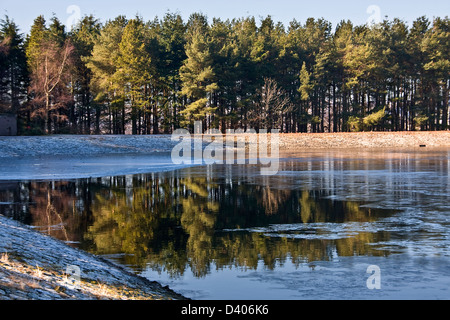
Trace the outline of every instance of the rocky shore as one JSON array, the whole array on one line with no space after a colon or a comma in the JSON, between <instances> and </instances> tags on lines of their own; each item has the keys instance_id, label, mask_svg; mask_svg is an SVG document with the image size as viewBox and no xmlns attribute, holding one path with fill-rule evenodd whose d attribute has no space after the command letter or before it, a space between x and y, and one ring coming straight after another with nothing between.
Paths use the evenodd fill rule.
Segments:
<instances>
[{"instance_id":1,"label":"rocky shore","mask_svg":"<svg viewBox=\"0 0 450 320\"><path fill-rule=\"evenodd\" d=\"M422 146L431 147L446 147L450 146L450 131L435 131L431 132L372 132L350 133L328 133L306 134L280 134L280 150L285 151L301 151L305 149L327 149L360 148L418 148Z\"/></svg>"},{"instance_id":2,"label":"rocky shore","mask_svg":"<svg viewBox=\"0 0 450 320\"><path fill-rule=\"evenodd\" d=\"M71 247L62 242L37 232L26 226L0 215L0 300L184 300L185 298L166 287L138 276L111 262ZM69 272L79 267L79 274Z\"/></svg>"}]
</instances>

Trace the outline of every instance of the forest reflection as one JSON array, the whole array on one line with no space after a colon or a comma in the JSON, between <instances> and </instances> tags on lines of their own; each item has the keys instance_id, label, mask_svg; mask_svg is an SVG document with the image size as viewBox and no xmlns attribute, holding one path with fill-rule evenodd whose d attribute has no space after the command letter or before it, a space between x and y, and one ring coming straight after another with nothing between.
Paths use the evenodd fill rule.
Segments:
<instances>
[{"instance_id":1,"label":"forest reflection","mask_svg":"<svg viewBox=\"0 0 450 320\"><path fill-rule=\"evenodd\" d=\"M388 255L387 251L377 250L368 244L390 240L387 232L358 232L350 236L338 238L329 237L319 228L314 228L316 238L272 236L256 229L274 225L343 224L347 222L372 222L391 215L393 211L363 207L361 202L337 201L329 197L333 191L315 190L304 187L286 187L282 179L268 184L252 182L238 178L229 179L226 175L192 174L187 169L168 173L49 182L19 182L0 185L0 213L22 221L42 231L92 253L102 255L120 255L123 263L139 270L147 267L164 271L174 276L182 275L189 267L197 277L206 276L212 267L223 268L232 266L249 269L256 269L261 260L269 270L289 259L295 264L332 259L334 255L342 256L365 255Z\"/></svg>"}]
</instances>

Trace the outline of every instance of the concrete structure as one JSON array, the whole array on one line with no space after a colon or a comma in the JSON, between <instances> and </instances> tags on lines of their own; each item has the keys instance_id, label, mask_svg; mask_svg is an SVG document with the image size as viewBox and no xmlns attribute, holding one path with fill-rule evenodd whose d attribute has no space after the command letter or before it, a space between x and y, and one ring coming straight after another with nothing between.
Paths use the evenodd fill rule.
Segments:
<instances>
[{"instance_id":1,"label":"concrete structure","mask_svg":"<svg viewBox=\"0 0 450 320\"><path fill-rule=\"evenodd\" d=\"M17 119L15 115L1 114L0 115L0 136L16 136L17 134Z\"/></svg>"}]
</instances>

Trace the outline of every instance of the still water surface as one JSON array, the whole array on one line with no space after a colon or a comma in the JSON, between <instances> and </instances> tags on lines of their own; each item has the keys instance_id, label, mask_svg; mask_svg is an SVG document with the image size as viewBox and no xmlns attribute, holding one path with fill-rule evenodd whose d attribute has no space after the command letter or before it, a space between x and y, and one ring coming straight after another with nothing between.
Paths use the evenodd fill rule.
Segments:
<instances>
[{"instance_id":1,"label":"still water surface","mask_svg":"<svg viewBox=\"0 0 450 320\"><path fill-rule=\"evenodd\" d=\"M169 172L62 181L28 181L0 183L0 213L12 217L81 249L107 257L152 280L156 280L192 299L450 299L450 276L450 149L378 150L361 152L356 150L320 151L292 155L281 161L279 175L262 177L258 166L198 166ZM366 272L369 265L378 265L381 271L381 290L368 290L366 281L371 276Z\"/></svg>"}]
</instances>

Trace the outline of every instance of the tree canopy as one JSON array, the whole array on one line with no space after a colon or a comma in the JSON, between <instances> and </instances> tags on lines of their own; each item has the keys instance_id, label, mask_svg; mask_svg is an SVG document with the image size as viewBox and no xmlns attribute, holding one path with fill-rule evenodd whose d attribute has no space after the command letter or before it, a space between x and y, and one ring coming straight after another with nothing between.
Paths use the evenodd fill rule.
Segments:
<instances>
[{"instance_id":1,"label":"tree canopy","mask_svg":"<svg viewBox=\"0 0 450 320\"><path fill-rule=\"evenodd\" d=\"M42 15L36 18L28 35L21 34L16 24L7 15L0 23L0 112L17 113L22 134L57 133L90 134L150 134L169 133L179 128L192 128L193 121L202 121L205 129L216 128L222 130L240 128L279 129L283 132L339 132L369 130L401 131L418 130L446 130L450 128L449 106L450 68L450 25L448 17L431 19L419 17L409 25L400 19L385 20L377 24L355 25L350 21L343 21L334 27L327 20L310 18L303 23L294 20L287 27L267 16L258 22L254 17L239 18L231 20L211 19L202 14L192 14L186 22L178 14L167 13L164 17L145 22L141 17L128 18L121 16L103 23L92 16L86 16L69 32L55 16L47 22Z\"/></svg>"}]
</instances>

